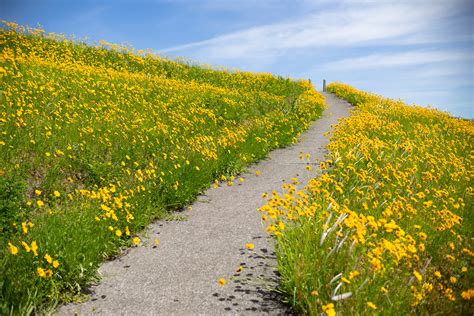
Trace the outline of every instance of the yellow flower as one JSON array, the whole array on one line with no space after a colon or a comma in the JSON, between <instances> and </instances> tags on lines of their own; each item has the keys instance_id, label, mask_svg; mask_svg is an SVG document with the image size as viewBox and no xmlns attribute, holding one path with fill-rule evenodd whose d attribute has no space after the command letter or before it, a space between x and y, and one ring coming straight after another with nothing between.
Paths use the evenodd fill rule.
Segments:
<instances>
[{"instance_id":1,"label":"yellow flower","mask_svg":"<svg viewBox=\"0 0 474 316\"><path fill-rule=\"evenodd\" d=\"M226 280L224 278L220 278L218 281L218 283L220 286L224 286L226 284Z\"/></svg>"},{"instance_id":2,"label":"yellow flower","mask_svg":"<svg viewBox=\"0 0 474 316\"><path fill-rule=\"evenodd\" d=\"M319 296L319 292L316 290L312 290L314 291L311 291L310 295L313 296Z\"/></svg>"},{"instance_id":3,"label":"yellow flower","mask_svg":"<svg viewBox=\"0 0 474 316\"><path fill-rule=\"evenodd\" d=\"M380 291L384 294L388 293L388 289L384 288L386 287L382 287L381 286Z\"/></svg>"},{"instance_id":4,"label":"yellow flower","mask_svg":"<svg viewBox=\"0 0 474 316\"><path fill-rule=\"evenodd\" d=\"M457 278L453 276L450 277L450 282L454 284L457 282Z\"/></svg>"},{"instance_id":5,"label":"yellow flower","mask_svg":"<svg viewBox=\"0 0 474 316\"><path fill-rule=\"evenodd\" d=\"M373 303L369 301L368 303L367 301L367 306L372 309L375 310L377 309L377 306Z\"/></svg>"},{"instance_id":6,"label":"yellow flower","mask_svg":"<svg viewBox=\"0 0 474 316\"><path fill-rule=\"evenodd\" d=\"M324 305L322 307L322 311L326 313L327 316L335 316L336 314L333 303L328 303L330 304Z\"/></svg>"},{"instance_id":7,"label":"yellow flower","mask_svg":"<svg viewBox=\"0 0 474 316\"><path fill-rule=\"evenodd\" d=\"M255 173L256 176L260 176L261 175L261 171L260 170L256 170Z\"/></svg>"},{"instance_id":8,"label":"yellow flower","mask_svg":"<svg viewBox=\"0 0 474 316\"><path fill-rule=\"evenodd\" d=\"M419 248L420 251L423 252L425 251L425 245L422 243L420 243L418 248Z\"/></svg>"},{"instance_id":9,"label":"yellow flower","mask_svg":"<svg viewBox=\"0 0 474 316\"><path fill-rule=\"evenodd\" d=\"M310 165L306 165L305 169L307 170L305 171L310 171L311 170L311 166Z\"/></svg>"},{"instance_id":10,"label":"yellow flower","mask_svg":"<svg viewBox=\"0 0 474 316\"><path fill-rule=\"evenodd\" d=\"M22 222L22 225L21 223L23 234L27 234L28 232L28 227L26 222Z\"/></svg>"},{"instance_id":11,"label":"yellow flower","mask_svg":"<svg viewBox=\"0 0 474 316\"><path fill-rule=\"evenodd\" d=\"M474 298L474 289L468 289L467 291L463 291L461 294L461 297L465 300L470 300L473 296Z\"/></svg>"},{"instance_id":12,"label":"yellow flower","mask_svg":"<svg viewBox=\"0 0 474 316\"><path fill-rule=\"evenodd\" d=\"M61 195L59 191L54 191L53 194L55 197L60 197L60 195Z\"/></svg>"},{"instance_id":13,"label":"yellow flower","mask_svg":"<svg viewBox=\"0 0 474 316\"><path fill-rule=\"evenodd\" d=\"M427 235L425 233L421 232L418 234L421 240L423 240L423 241L427 239Z\"/></svg>"},{"instance_id":14,"label":"yellow flower","mask_svg":"<svg viewBox=\"0 0 474 316\"><path fill-rule=\"evenodd\" d=\"M349 274L349 279L351 280L360 275L361 274L357 271L351 271Z\"/></svg>"},{"instance_id":15,"label":"yellow flower","mask_svg":"<svg viewBox=\"0 0 474 316\"><path fill-rule=\"evenodd\" d=\"M441 273L439 271L435 271L437 272L434 272L434 276L439 279L440 277L441 279Z\"/></svg>"},{"instance_id":16,"label":"yellow flower","mask_svg":"<svg viewBox=\"0 0 474 316\"><path fill-rule=\"evenodd\" d=\"M41 200L37 200L37 202L36 202L38 206L39 207L43 207L44 206L44 202Z\"/></svg>"},{"instance_id":17,"label":"yellow flower","mask_svg":"<svg viewBox=\"0 0 474 316\"><path fill-rule=\"evenodd\" d=\"M341 281L347 284L350 284L350 282L347 278L343 277L341 277Z\"/></svg>"},{"instance_id":18,"label":"yellow flower","mask_svg":"<svg viewBox=\"0 0 474 316\"><path fill-rule=\"evenodd\" d=\"M29 246L26 242L22 241L22 244L25 249L28 254L31 250Z\"/></svg>"},{"instance_id":19,"label":"yellow flower","mask_svg":"<svg viewBox=\"0 0 474 316\"><path fill-rule=\"evenodd\" d=\"M46 278L46 274L44 269L39 267L37 269L37 273L39 277L44 278Z\"/></svg>"},{"instance_id":20,"label":"yellow flower","mask_svg":"<svg viewBox=\"0 0 474 316\"><path fill-rule=\"evenodd\" d=\"M115 233L117 237L121 237L122 235L122 231L118 229L115 231Z\"/></svg>"},{"instance_id":21,"label":"yellow flower","mask_svg":"<svg viewBox=\"0 0 474 316\"><path fill-rule=\"evenodd\" d=\"M38 257L37 249L38 251L38 246L36 241L33 241L31 244L31 249L36 257L37 255Z\"/></svg>"},{"instance_id":22,"label":"yellow flower","mask_svg":"<svg viewBox=\"0 0 474 316\"><path fill-rule=\"evenodd\" d=\"M54 260L52 264L54 268L58 268L60 264L59 263L57 260Z\"/></svg>"},{"instance_id":23,"label":"yellow flower","mask_svg":"<svg viewBox=\"0 0 474 316\"><path fill-rule=\"evenodd\" d=\"M418 281L421 282L422 280L422 275L417 271L413 271L413 274Z\"/></svg>"},{"instance_id":24,"label":"yellow flower","mask_svg":"<svg viewBox=\"0 0 474 316\"><path fill-rule=\"evenodd\" d=\"M245 247L250 250L253 250L254 248L254 244L252 243L249 243L245 244Z\"/></svg>"},{"instance_id":25,"label":"yellow flower","mask_svg":"<svg viewBox=\"0 0 474 316\"><path fill-rule=\"evenodd\" d=\"M159 241L156 237L154 241L155 241L155 246L158 246L159 242Z\"/></svg>"},{"instance_id":26,"label":"yellow flower","mask_svg":"<svg viewBox=\"0 0 474 316\"><path fill-rule=\"evenodd\" d=\"M39 196L42 194L42 191L37 189L36 188L35 193L38 197Z\"/></svg>"},{"instance_id":27,"label":"yellow flower","mask_svg":"<svg viewBox=\"0 0 474 316\"><path fill-rule=\"evenodd\" d=\"M50 269L46 269L48 270L45 270L45 278L49 278L52 277L52 271Z\"/></svg>"},{"instance_id":28,"label":"yellow flower","mask_svg":"<svg viewBox=\"0 0 474 316\"><path fill-rule=\"evenodd\" d=\"M133 241L133 242L137 247L139 245L141 240L140 239L139 237L134 237L132 241Z\"/></svg>"},{"instance_id":29,"label":"yellow flower","mask_svg":"<svg viewBox=\"0 0 474 316\"><path fill-rule=\"evenodd\" d=\"M125 229L125 234L128 236L130 236L130 231L127 225Z\"/></svg>"},{"instance_id":30,"label":"yellow flower","mask_svg":"<svg viewBox=\"0 0 474 316\"><path fill-rule=\"evenodd\" d=\"M47 261L50 265L53 261L50 255L48 254L47 253L44 257L46 261Z\"/></svg>"},{"instance_id":31,"label":"yellow flower","mask_svg":"<svg viewBox=\"0 0 474 316\"><path fill-rule=\"evenodd\" d=\"M18 253L18 248L9 242L8 245L9 252L13 255L17 255Z\"/></svg>"}]
</instances>

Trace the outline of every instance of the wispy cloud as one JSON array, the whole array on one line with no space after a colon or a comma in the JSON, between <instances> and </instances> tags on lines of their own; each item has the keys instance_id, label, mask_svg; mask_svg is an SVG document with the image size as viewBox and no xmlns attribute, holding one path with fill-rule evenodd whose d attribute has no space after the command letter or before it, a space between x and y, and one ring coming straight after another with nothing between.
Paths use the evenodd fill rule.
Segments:
<instances>
[{"instance_id":1,"label":"wispy cloud","mask_svg":"<svg viewBox=\"0 0 474 316\"><path fill-rule=\"evenodd\" d=\"M449 50L445 51L412 51L397 53L386 53L372 54L367 56L343 59L338 61L327 63L324 67L325 69L336 70L347 70L364 69L381 68L407 66L420 65L424 65L434 63L453 61L461 61L472 60L472 54L465 52Z\"/></svg>"},{"instance_id":2,"label":"wispy cloud","mask_svg":"<svg viewBox=\"0 0 474 316\"><path fill-rule=\"evenodd\" d=\"M194 52L198 57L205 56L210 59L216 58L223 59L232 59L247 58L252 55L256 58L283 55L289 50L320 48L331 46L338 47L360 45L380 45L389 40L393 44L398 42L402 43L408 36L417 36L432 27L434 21L441 19L452 6L443 2L437 2L421 7L419 2L394 3L389 5L369 2L357 5L344 4L342 8L332 9L312 13L282 22L250 28L205 40L181 45L159 51L166 54L171 53ZM432 38L428 40L437 40Z\"/></svg>"}]
</instances>

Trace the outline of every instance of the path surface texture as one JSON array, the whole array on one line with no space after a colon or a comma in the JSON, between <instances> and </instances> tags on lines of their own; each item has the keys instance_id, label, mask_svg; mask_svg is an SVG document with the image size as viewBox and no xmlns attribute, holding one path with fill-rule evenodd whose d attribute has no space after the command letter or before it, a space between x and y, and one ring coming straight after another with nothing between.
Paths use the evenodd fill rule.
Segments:
<instances>
[{"instance_id":1,"label":"path surface texture","mask_svg":"<svg viewBox=\"0 0 474 316\"><path fill-rule=\"evenodd\" d=\"M290 314L291 310L280 304L274 290L278 277L276 270L276 261L271 238L267 237L258 209L265 202L261 197L263 192L280 191L284 181L290 182L292 177L296 177L303 183L315 175L317 159L323 160L328 139L324 135L338 119L349 114L350 105L329 94L325 94L328 106L320 119L314 122L308 131L301 136L298 144L271 152L269 158L249 168L249 172L242 175L246 182L235 181L232 187L223 182L219 188L211 188L198 197L191 210L187 210L181 214L186 219L181 221L158 221L150 225L142 237L143 243L117 259L104 263L99 269L102 279L98 285L91 287L90 299L82 304L71 304L58 308L57 313L67 315L79 314L132 315L192 315L247 314ZM299 160L300 152L310 154L315 167L312 171L306 171L307 159ZM245 243L253 243L255 247L252 251L245 248ZM225 278L228 282L223 286L218 285L219 278ZM239 266L245 267L239 274L235 272ZM154 242L156 237L160 241L157 247ZM262 171L258 177L255 173L256 169Z\"/></svg>"}]
</instances>

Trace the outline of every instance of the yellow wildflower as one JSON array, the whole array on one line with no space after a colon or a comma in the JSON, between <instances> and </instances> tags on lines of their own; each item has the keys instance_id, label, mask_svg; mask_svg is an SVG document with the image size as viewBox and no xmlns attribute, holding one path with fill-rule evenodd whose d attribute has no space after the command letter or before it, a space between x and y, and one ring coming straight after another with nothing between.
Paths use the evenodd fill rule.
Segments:
<instances>
[{"instance_id":1,"label":"yellow wildflower","mask_svg":"<svg viewBox=\"0 0 474 316\"><path fill-rule=\"evenodd\" d=\"M349 279L351 280L360 275L361 274L357 271L351 271L349 274Z\"/></svg>"},{"instance_id":2,"label":"yellow wildflower","mask_svg":"<svg viewBox=\"0 0 474 316\"><path fill-rule=\"evenodd\" d=\"M350 280L344 277L341 277L341 281L347 284L350 284L351 283Z\"/></svg>"},{"instance_id":3,"label":"yellow wildflower","mask_svg":"<svg viewBox=\"0 0 474 316\"><path fill-rule=\"evenodd\" d=\"M25 249L28 254L31 250L29 246L26 242L22 241L22 244Z\"/></svg>"},{"instance_id":4,"label":"yellow wildflower","mask_svg":"<svg viewBox=\"0 0 474 316\"><path fill-rule=\"evenodd\" d=\"M132 240L135 245L138 246L140 242L141 241L139 237L134 237L133 240Z\"/></svg>"},{"instance_id":5,"label":"yellow wildflower","mask_svg":"<svg viewBox=\"0 0 474 316\"><path fill-rule=\"evenodd\" d=\"M8 245L9 252L13 255L17 255L18 253L18 248L9 242Z\"/></svg>"},{"instance_id":6,"label":"yellow wildflower","mask_svg":"<svg viewBox=\"0 0 474 316\"><path fill-rule=\"evenodd\" d=\"M21 226L22 228L23 234L27 234L28 232L28 227L26 222L22 222Z\"/></svg>"},{"instance_id":7,"label":"yellow wildflower","mask_svg":"<svg viewBox=\"0 0 474 316\"><path fill-rule=\"evenodd\" d=\"M220 278L218 281L218 283L220 286L224 286L226 284L226 280L224 278Z\"/></svg>"},{"instance_id":8,"label":"yellow wildflower","mask_svg":"<svg viewBox=\"0 0 474 316\"><path fill-rule=\"evenodd\" d=\"M470 300L473 296L474 298L474 289L468 289L467 291L463 291L461 294L461 297L465 300Z\"/></svg>"},{"instance_id":9,"label":"yellow wildflower","mask_svg":"<svg viewBox=\"0 0 474 316\"><path fill-rule=\"evenodd\" d=\"M37 269L37 273L39 277L44 278L46 278L46 274L44 269L39 267Z\"/></svg>"},{"instance_id":10,"label":"yellow wildflower","mask_svg":"<svg viewBox=\"0 0 474 316\"><path fill-rule=\"evenodd\" d=\"M44 257L46 261L47 261L50 265L53 261L50 255L48 254L47 253Z\"/></svg>"},{"instance_id":11,"label":"yellow wildflower","mask_svg":"<svg viewBox=\"0 0 474 316\"><path fill-rule=\"evenodd\" d=\"M368 303L367 301L367 306L372 309L375 310L377 309L377 306L373 303L369 301Z\"/></svg>"},{"instance_id":12,"label":"yellow wildflower","mask_svg":"<svg viewBox=\"0 0 474 316\"><path fill-rule=\"evenodd\" d=\"M334 304L332 303L328 303L330 304L324 305L322 307L322 311L326 313L327 316L336 316L336 311L335 313Z\"/></svg>"},{"instance_id":13,"label":"yellow wildflower","mask_svg":"<svg viewBox=\"0 0 474 316\"><path fill-rule=\"evenodd\" d=\"M422 280L422 275L417 271L413 271L413 274L418 281L421 282Z\"/></svg>"},{"instance_id":14,"label":"yellow wildflower","mask_svg":"<svg viewBox=\"0 0 474 316\"><path fill-rule=\"evenodd\" d=\"M38 251L38 246L36 241L33 241L31 244L31 249L36 257L37 255L38 257L37 249Z\"/></svg>"}]
</instances>

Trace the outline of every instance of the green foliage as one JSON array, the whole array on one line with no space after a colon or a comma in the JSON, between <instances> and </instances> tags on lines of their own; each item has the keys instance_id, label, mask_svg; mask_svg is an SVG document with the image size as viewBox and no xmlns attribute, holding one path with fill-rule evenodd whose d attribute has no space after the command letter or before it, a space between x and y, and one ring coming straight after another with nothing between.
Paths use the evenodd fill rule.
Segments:
<instances>
[{"instance_id":1,"label":"green foliage","mask_svg":"<svg viewBox=\"0 0 474 316\"><path fill-rule=\"evenodd\" d=\"M12 178L0 177L0 235L7 236L17 230L12 224L17 223L28 216L24 199L26 184L17 178ZM0 245L4 246L5 245L2 241Z\"/></svg>"}]
</instances>

